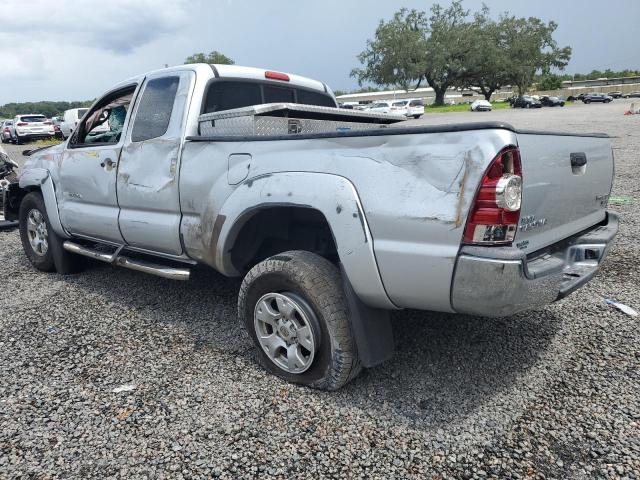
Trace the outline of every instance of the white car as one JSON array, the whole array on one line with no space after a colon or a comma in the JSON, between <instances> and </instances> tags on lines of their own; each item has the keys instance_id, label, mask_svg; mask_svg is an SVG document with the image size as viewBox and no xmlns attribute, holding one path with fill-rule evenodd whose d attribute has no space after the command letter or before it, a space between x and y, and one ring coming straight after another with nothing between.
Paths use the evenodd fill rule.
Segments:
<instances>
[{"instance_id":1,"label":"white car","mask_svg":"<svg viewBox=\"0 0 640 480\"><path fill-rule=\"evenodd\" d=\"M407 117L412 117L416 119L420 118L425 112L424 103L422 99L407 99L399 101L392 103L391 113L404 115Z\"/></svg>"},{"instance_id":2,"label":"white car","mask_svg":"<svg viewBox=\"0 0 640 480\"><path fill-rule=\"evenodd\" d=\"M59 125L62 135L64 139L68 138L75 129L77 125L82 118L88 110L88 108L73 108L65 111L63 115L62 120Z\"/></svg>"},{"instance_id":3,"label":"white car","mask_svg":"<svg viewBox=\"0 0 640 480\"><path fill-rule=\"evenodd\" d=\"M14 118L13 122L12 139L14 143L19 144L24 141L35 139L49 138L55 136L54 124L43 115L39 114L29 114L27 115L19 115Z\"/></svg>"},{"instance_id":4,"label":"white car","mask_svg":"<svg viewBox=\"0 0 640 480\"><path fill-rule=\"evenodd\" d=\"M392 102L390 101L380 101L372 104L370 108L368 108L368 111L372 112L383 113L391 113L392 107Z\"/></svg>"},{"instance_id":5,"label":"white car","mask_svg":"<svg viewBox=\"0 0 640 480\"><path fill-rule=\"evenodd\" d=\"M475 100L471 105L471 111L490 111L492 110L492 106L490 102L486 100L482 99L478 100Z\"/></svg>"}]
</instances>

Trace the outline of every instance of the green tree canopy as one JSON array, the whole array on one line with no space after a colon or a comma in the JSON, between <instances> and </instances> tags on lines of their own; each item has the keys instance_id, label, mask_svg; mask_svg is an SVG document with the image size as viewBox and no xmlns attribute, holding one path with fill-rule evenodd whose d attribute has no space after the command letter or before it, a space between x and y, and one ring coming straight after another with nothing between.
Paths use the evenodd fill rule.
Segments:
<instances>
[{"instance_id":1,"label":"green tree canopy","mask_svg":"<svg viewBox=\"0 0 640 480\"><path fill-rule=\"evenodd\" d=\"M93 100L77 101L72 102L62 101L44 101L34 102L10 103L0 106L0 118L13 118L17 115L24 114L41 114L48 117L61 116L65 110L90 106L93 102Z\"/></svg>"},{"instance_id":2,"label":"green tree canopy","mask_svg":"<svg viewBox=\"0 0 640 480\"><path fill-rule=\"evenodd\" d=\"M373 40L367 40L366 49L357 56L365 68L352 69L351 76L357 78L360 85L366 80L379 85L398 86L407 91L413 82L420 80L424 74L424 52L426 48L424 35L425 21L424 14L415 10L408 10L402 7L389 22L380 21Z\"/></svg>"},{"instance_id":3,"label":"green tree canopy","mask_svg":"<svg viewBox=\"0 0 640 480\"><path fill-rule=\"evenodd\" d=\"M201 63L214 64L222 64L233 65L235 62L230 58L218 51L214 50L208 54L200 53L196 53L186 58L184 63L187 64Z\"/></svg>"},{"instance_id":4,"label":"green tree canopy","mask_svg":"<svg viewBox=\"0 0 640 480\"><path fill-rule=\"evenodd\" d=\"M497 21L492 19L486 6L472 16L463 8L461 0L455 0L446 8L434 3L429 13L401 8L388 22L380 21L373 39L367 41L366 48L358 57L362 67L354 69L351 73L360 83L369 82L379 85L398 85L407 90L412 82L426 81L435 91L435 104L443 104L447 88L477 86L488 100L495 90L506 84L515 84L523 94L541 72L547 74L554 68L562 70L567 64L571 55L571 47L559 47L553 37L557 24L553 22L545 23L535 17L521 18L504 15Z\"/></svg>"},{"instance_id":5,"label":"green tree canopy","mask_svg":"<svg viewBox=\"0 0 640 480\"><path fill-rule=\"evenodd\" d=\"M500 21L500 25L505 33L505 51L510 60L510 81L517 86L520 94L524 94L531 85L537 72L548 73L552 68L563 69L569 62L572 50L569 46L560 48L552 37L558 25L552 21L546 24L536 17L518 18L511 16L503 16Z\"/></svg>"},{"instance_id":6,"label":"green tree canopy","mask_svg":"<svg viewBox=\"0 0 640 480\"><path fill-rule=\"evenodd\" d=\"M560 89L562 86L562 80L560 76L552 74L546 74L541 76L538 80L536 84L538 90L546 91Z\"/></svg>"}]
</instances>

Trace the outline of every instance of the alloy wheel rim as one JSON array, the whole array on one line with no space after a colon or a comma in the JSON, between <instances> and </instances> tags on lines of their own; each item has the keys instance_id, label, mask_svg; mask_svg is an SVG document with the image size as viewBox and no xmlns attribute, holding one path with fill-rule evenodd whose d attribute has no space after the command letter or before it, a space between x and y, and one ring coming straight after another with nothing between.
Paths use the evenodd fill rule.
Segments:
<instances>
[{"instance_id":1,"label":"alloy wheel rim","mask_svg":"<svg viewBox=\"0 0 640 480\"><path fill-rule=\"evenodd\" d=\"M316 319L312 309L300 296L290 292L277 293L273 292L262 296L256 304L254 314L254 327L258 341L268 358L278 367L288 373L299 374L309 369L313 362L317 343L312 324Z\"/></svg>"},{"instance_id":2,"label":"alloy wheel rim","mask_svg":"<svg viewBox=\"0 0 640 480\"><path fill-rule=\"evenodd\" d=\"M48 249L48 232L46 222L42 213L37 209L33 209L28 212L26 228L29 241L30 244L34 253L40 256L46 256Z\"/></svg>"}]
</instances>

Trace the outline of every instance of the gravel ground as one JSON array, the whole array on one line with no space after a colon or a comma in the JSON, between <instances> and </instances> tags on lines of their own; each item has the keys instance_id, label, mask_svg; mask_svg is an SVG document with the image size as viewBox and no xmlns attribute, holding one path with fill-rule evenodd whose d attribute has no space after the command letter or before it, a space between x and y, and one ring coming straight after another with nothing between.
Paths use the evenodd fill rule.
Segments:
<instances>
[{"instance_id":1,"label":"gravel ground","mask_svg":"<svg viewBox=\"0 0 640 480\"><path fill-rule=\"evenodd\" d=\"M626 101L609 104L552 109L427 115L421 122L436 123L502 119L519 127L580 131L601 131L611 134L617 162L614 195L634 197L636 203L612 207L623 215L620 234L602 271L595 280L565 300L543 309L499 320L404 310L393 315L398 352L392 361L368 371L338 392L326 393L289 385L263 372L254 361L254 351L234 318L238 283L206 270L197 271L192 282L180 283L99 265L72 277L37 273L23 256L17 231L0 232L0 418L0 478L204 478L485 478L640 478L640 335L637 320L606 305L602 298L613 298L639 309L639 186L640 117L622 116ZM114 393L122 385L133 390Z\"/></svg>"}]
</instances>

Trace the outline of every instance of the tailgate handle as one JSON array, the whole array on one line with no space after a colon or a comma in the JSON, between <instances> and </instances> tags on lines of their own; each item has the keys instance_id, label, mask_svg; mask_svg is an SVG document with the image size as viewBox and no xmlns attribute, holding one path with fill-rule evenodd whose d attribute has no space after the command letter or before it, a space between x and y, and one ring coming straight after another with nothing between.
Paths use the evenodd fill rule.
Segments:
<instances>
[{"instance_id":1,"label":"tailgate handle","mask_svg":"<svg viewBox=\"0 0 640 480\"><path fill-rule=\"evenodd\" d=\"M571 165L572 168L585 166L587 164L587 160L586 155L584 152L577 152L573 153L570 153L570 157Z\"/></svg>"}]
</instances>

